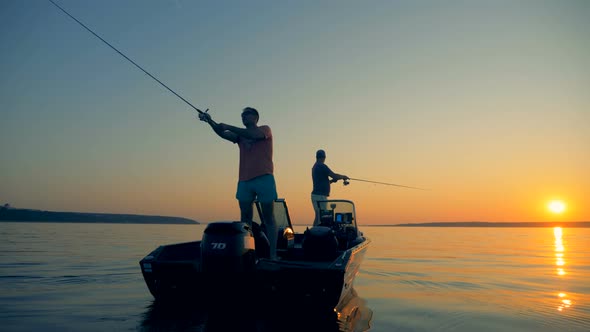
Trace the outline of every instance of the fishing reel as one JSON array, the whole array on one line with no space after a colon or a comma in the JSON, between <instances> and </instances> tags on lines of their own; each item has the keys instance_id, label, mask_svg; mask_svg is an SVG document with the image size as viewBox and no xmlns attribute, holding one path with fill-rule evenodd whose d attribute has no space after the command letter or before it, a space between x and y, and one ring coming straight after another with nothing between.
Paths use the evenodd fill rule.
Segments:
<instances>
[{"instance_id":1,"label":"fishing reel","mask_svg":"<svg viewBox=\"0 0 590 332\"><path fill-rule=\"evenodd\" d=\"M346 186L350 184L349 180L351 179L346 180L348 179L343 179L343 185ZM335 183L339 181L338 179L334 179L330 180L330 183Z\"/></svg>"}]
</instances>

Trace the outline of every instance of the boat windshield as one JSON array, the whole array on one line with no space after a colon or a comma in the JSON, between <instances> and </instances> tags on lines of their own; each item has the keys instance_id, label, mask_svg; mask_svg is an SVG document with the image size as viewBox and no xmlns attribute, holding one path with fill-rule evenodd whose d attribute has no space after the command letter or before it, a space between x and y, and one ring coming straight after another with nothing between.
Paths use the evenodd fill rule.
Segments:
<instances>
[{"instance_id":1,"label":"boat windshield","mask_svg":"<svg viewBox=\"0 0 590 332\"><path fill-rule=\"evenodd\" d=\"M327 226L352 227L356 228L356 216L354 204L352 201L344 200L328 200L324 201L317 201L320 213L320 224L323 224Z\"/></svg>"},{"instance_id":2,"label":"boat windshield","mask_svg":"<svg viewBox=\"0 0 590 332\"><path fill-rule=\"evenodd\" d=\"M277 199L274 203L273 214L275 221L277 225L277 229L286 229L287 227L292 228L292 226L286 203L284 199ZM253 209L253 221L261 225L261 213L262 215L261 207L259 202L255 202Z\"/></svg>"}]
</instances>

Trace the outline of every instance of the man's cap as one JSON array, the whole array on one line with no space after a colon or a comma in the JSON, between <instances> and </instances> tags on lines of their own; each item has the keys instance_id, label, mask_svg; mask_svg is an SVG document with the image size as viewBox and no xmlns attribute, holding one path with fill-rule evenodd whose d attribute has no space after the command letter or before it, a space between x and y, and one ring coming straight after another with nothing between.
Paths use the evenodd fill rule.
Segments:
<instances>
[{"instance_id":1,"label":"man's cap","mask_svg":"<svg viewBox=\"0 0 590 332\"><path fill-rule=\"evenodd\" d=\"M319 149L316 153L316 158L325 158L326 156L326 155L325 151L320 149L320 151Z\"/></svg>"}]
</instances>

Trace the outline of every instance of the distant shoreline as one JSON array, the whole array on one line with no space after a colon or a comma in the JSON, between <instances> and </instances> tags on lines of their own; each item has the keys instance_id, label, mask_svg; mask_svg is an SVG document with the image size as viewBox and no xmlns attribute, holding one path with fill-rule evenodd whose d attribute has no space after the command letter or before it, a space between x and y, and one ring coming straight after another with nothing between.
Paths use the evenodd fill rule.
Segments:
<instances>
[{"instance_id":1,"label":"distant shoreline","mask_svg":"<svg viewBox=\"0 0 590 332\"><path fill-rule=\"evenodd\" d=\"M0 211L0 222L25 222L48 223L106 223L129 224L199 224L199 222L191 219L179 217L127 214L92 213L76 212L62 212L25 209L2 208Z\"/></svg>"}]
</instances>

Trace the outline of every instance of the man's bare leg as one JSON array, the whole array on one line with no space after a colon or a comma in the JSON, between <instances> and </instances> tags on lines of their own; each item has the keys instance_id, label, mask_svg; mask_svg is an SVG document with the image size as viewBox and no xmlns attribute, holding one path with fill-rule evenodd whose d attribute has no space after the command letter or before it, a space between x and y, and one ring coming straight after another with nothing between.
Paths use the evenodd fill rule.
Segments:
<instances>
[{"instance_id":1,"label":"man's bare leg","mask_svg":"<svg viewBox=\"0 0 590 332\"><path fill-rule=\"evenodd\" d=\"M263 218L263 222L265 226L266 234L269 241L270 249L270 259L275 260L277 259L277 249L278 231L276 223L274 219L273 211L274 207L274 201L269 203L261 203Z\"/></svg>"},{"instance_id":2,"label":"man's bare leg","mask_svg":"<svg viewBox=\"0 0 590 332\"><path fill-rule=\"evenodd\" d=\"M239 204L241 213L241 217L240 221L246 223L252 227L253 211L253 202L251 201L239 201Z\"/></svg>"}]
</instances>

